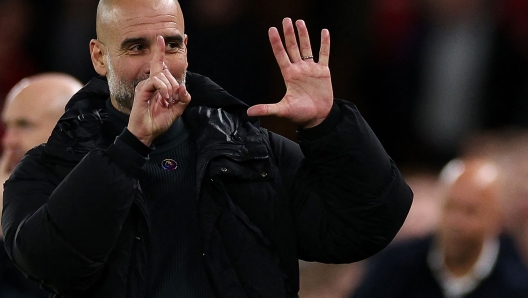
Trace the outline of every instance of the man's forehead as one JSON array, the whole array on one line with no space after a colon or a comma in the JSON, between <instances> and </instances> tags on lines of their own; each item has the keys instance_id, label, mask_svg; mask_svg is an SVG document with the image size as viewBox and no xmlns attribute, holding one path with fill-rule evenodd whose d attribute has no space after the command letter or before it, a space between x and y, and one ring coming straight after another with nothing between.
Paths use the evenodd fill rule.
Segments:
<instances>
[{"instance_id":1,"label":"man's forehead","mask_svg":"<svg viewBox=\"0 0 528 298\"><path fill-rule=\"evenodd\" d=\"M98 38L108 34L108 31L121 31L119 32L112 32L120 35L127 34L131 31L150 30L157 30L175 28L183 35L184 25L183 15L178 2L173 0L104 0L99 3L97 14L97 28Z\"/></svg>"},{"instance_id":2,"label":"man's forehead","mask_svg":"<svg viewBox=\"0 0 528 298\"><path fill-rule=\"evenodd\" d=\"M181 10L177 4L169 3L162 5L154 5L149 3L149 1L145 2L140 1L137 5L133 5L133 3L123 2L122 4L110 6L105 6L108 8L102 8L98 14L98 16L102 21L109 22L116 21L123 18L130 19L145 17L163 16L162 15L170 16L182 21L183 17Z\"/></svg>"}]
</instances>

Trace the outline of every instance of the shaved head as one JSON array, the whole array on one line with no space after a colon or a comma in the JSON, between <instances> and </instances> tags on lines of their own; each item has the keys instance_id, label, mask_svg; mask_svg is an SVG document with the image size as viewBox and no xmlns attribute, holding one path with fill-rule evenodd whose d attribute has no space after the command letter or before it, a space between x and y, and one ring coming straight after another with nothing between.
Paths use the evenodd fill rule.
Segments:
<instances>
[{"instance_id":1,"label":"shaved head","mask_svg":"<svg viewBox=\"0 0 528 298\"><path fill-rule=\"evenodd\" d=\"M441 173L441 180L446 188L440 223L440 231L439 235L444 252L447 266L454 272L459 269L461 275L471 268L478 257L485 242L496 238L501 231L502 219L502 210L499 197L500 193L501 173L498 166L487 159L476 159L457 160L450 162Z\"/></svg>"},{"instance_id":2,"label":"shaved head","mask_svg":"<svg viewBox=\"0 0 528 298\"><path fill-rule=\"evenodd\" d=\"M483 159L470 159L466 160L456 160L449 163L444 169L441 174L441 180L445 183L446 189L444 212L449 216L459 209L454 210L448 209L452 207L460 208L467 213L464 219L469 220L471 216L479 214L483 216L475 220L475 225L481 226L482 230L481 237L490 236L496 233L500 224L500 220L501 206L499 198L499 194L501 178L501 174L498 166L489 160ZM469 227L472 226L467 223L460 226ZM468 233L468 235L477 236L475 232ZM447 226L454 222L446 222Z\"/></svg>"},{"instance_id":3,"label":"shaved head","mask_svg":"<svg viewBox=\"0 0 528 298\"><path fill-rule=\"evenodd\" d=\"M78 80L71 76L59 73L44 73L23 79L13 87L6 97L6 102L2 114L2 120L5 126L5 131L2 141L4 153L9 155L9 172L16 165L27 151L35 146L46 142L60 116L64 113L65 107L70 98L83 86Z\"/></svg>"},{"instance_id":4,"label":"shaved head","mask_svg":"<svg viewBox=\"0 0 528 298\"><path fill-rule=\"evenodd\" d=\"M61 73L43 73L25 78L19 82L11 89L6 98L6 104L10 105L12 101L21 100L21 98L34 96L33 100L38 102L42 105L42 109L49 110L50 113L61 116L67 103L72 96L83 86L79 80L69 75Z\"/></svg>"},{"instance_id":5,"label":"shaved head","mask_svg":"<svg viewBox=\"0 0 528 298\"><path fill-rule=\"evenodd\" d=\"M97 14L97 38L90 41L90 49L92 62L97 73L107 78L110 91L110 98L113 105L122 112L130 113L134 100L135 88L139 83L149 77L151 61L153 59L158 36L163 37L165 44L165 52L161 58L169 71L180 84L184 84L187 65L187 36L184 32L184 20L179 2L175 0L101 0L98 5Z\"/></svg>"},{"instance_id":6,"label":"shaved head","mask_svg":"<svg viewBox=\"0 0 528 298\"><path fill-rule=\"evenodd\" d=\"M180 4L177 0L100 0L97 8L96 27L97 39L104 43L108 41L109 32L115 24L119 23L123 10L132 7L137 7L146 6L155 10L157 10L165 6L174 6L176 16L183 21L183 15ZM182 22L181 32L184 33L184 23Z\"/></svg>"}]
</instances>

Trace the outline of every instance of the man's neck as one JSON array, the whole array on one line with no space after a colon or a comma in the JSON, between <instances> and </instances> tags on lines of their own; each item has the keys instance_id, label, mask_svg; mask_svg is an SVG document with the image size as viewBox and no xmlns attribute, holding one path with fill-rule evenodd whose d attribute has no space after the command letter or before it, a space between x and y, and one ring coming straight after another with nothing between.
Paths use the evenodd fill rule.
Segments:
<instances>
[{"instance_id":1,"label":"man's neck","mask_svg":"<svg viewBox=\"0 0 528 298\"><path fill-rule=\"evenodd\" d=\"M490 275L497 260L499 251L499 238L491 238L485 240L478 253L476 261L469 261L473 258L466 257L463 265L453 267L452 262L456 261L460 261L460 259L455 260L451 257L449 262L438 242L433 244L428 256L428 264L447 298L448 297L464 296L474 290L480 283L484 279ZM451 267L447 264L451 262Z\"/></svg>"}]
</instances>

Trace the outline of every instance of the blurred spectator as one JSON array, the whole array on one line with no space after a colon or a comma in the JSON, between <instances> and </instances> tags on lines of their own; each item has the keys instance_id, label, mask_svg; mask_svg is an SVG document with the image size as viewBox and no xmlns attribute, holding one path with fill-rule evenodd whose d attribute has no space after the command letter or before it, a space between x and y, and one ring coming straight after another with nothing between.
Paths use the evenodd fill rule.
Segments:
<instances>
[{"instance_id":1,"label":"blurred spectator","mask_svg":"<svg viewBox=\"0 0 528 298\"><path fill-rule=\"evenodd\" d=\"M513 22L511 17L506 23L504 15L511 15L512 1L484 0L430 0L426 1L406 0L378 0L373 2L371 23L372 49L361 66L363 75L362 93L368 109L368 119L388 151L398 164L418 164L437 169L458 153L460 141L477 131L515 125L523 127L527 126L528 105L525 100L528 95L528 48L518 41L528 38L522 29L524 21ZM528 13L528 7L524 4L524 13Z\"/></svg>"},{"instance_id":2,"label":"blurred spectator","mask_svg":"<svg viewBox=\"0 0 528 298\"><path fill-rule=\"evenodd\" d=\"M528 269L523 266L515 247L506 236L499 236L502 228L502 202L500 198L500 188L504 178L497 165L486 159L473 158L452 161L445 167L440 176L441 181L446 188L442 195L444 199L439 226L435 234L425 238L418 238L396 244L383 252L373 260L363 281L353 297L359 298L394 297L410 298L417 297L477 297L481 298L510 297L528 297Z\"/></svg>"},{"instance_id":3,"label":"blurred spectator","mask_svg":"<svg viewBox=\"0 0 528 298\"><path fill-rule=\"evenodd\" d=\"M57 121L64 112L64 108L70 97L82 87L79 81L72 77L63 74L53 73L44 73L26 78L17 83L7 95L6 102L2 115L2 121L6 127L5 134L2 139L3 152L0 158L0 180L2 193L4 183L13 169L27 151L33 147L46 142ZM3 248L4 244L0 234L0 297L15 298L47 297L49 294L30 282L14 265ZM2 206L3 196L0 196L0 211Z\"/></svg>"}]
</instances>

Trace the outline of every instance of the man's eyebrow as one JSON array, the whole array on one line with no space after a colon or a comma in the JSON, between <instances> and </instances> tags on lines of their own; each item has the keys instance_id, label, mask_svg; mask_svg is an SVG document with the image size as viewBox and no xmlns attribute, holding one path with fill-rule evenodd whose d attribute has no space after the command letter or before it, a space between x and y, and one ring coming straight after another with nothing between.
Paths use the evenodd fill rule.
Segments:
<instances>
[{"instance_id":1,"label":"man's eyebrow","mask_svg":"<svg viewBox=\"0 0 528 298\"><path fill-rule=\"evenodd\" d=\"M120 49L125 49L132 45L139 44L147 44L149 43L148 39L141 37L139 38L128 38L123 41L120 46L122 48Z\"/></svg>"},{"instance_id":2,"label":"man's eyebrow","mask_svg":"<svg viewBox=\"0 0 528 298\"><path fill-rule=\"evenodd\" d=\"M176 35L164 36L165 43L166 42L179 42L177 43L181 44L183 43L183 39L182 35L178 34Z\"/></svg>"},{"instance_id":3,"label":"man's eyebrow","mask_svg":"<svg viewBox=\"0 0 528 298\"><path fill-rule=\"evenodd\" d=\"M136 38L128 38L123 41L120 45L121 49L125 49L132 45L139 44L145 45L150 43L148 39L143 37L140 37ZM176 42L180 44L184 43L183 42L183 36L179 34L176 35L164 36L165 43L170 42Z\"/></svg>"}]
</instances>

